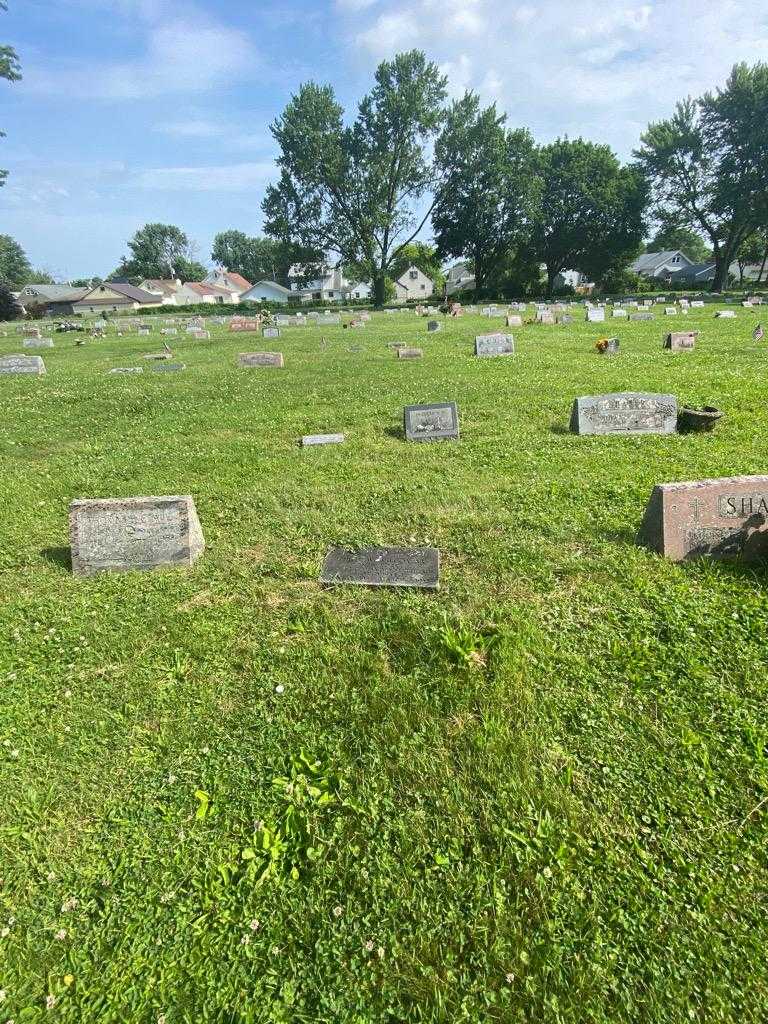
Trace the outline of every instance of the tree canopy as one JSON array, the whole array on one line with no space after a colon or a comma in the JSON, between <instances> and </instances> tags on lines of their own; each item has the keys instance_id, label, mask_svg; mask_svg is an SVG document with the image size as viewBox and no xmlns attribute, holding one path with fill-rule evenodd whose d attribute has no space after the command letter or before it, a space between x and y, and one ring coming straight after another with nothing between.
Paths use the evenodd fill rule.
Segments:
<instances>
[{"instance_id":1,"label":"tree canopy","mask_svg":"<svg viewBox=\"0 0 768 1024\"><path fill-rule=\"evenodd\" d=\"M13 47L6 45L0 45L0 78L13 82L19 81L22 77L20 64L18 56ZM5 184L8 174L6 170L0 170L0 187ZM0 11L7 11L7 4L4 0L0 0ZM0 130L0 137L4 137L5 133Z\"/></svg>"},{"instance_id":2,"label":"tree canopy","mask_svg":"<svg viewBox=\"0 0 768 1024\"><path fill-rule=\"evenodd\" d=\"M5 284L0 281L0 322L6 322L18 319L23 315L22 309L12 293L11 289Z\"/></svg>"},{"instance_id":3,"label":"tree canopy","mask_svg":"<svg viewBox=\"0 0 768 1024\"><path fill-rule=\"evenodd\" d=\"M649 252L658 252L679 250L683 252L693 261L699 263L712 259L712 251L698 232L681 224L664 211L660 211L658 217L658 225L652 237L644 249Z\"/></svg>"},{"instance_id":4,"label":"tree canopy","mask_svg":"<svg viewBox=\"0 0 768 1024\"><path fill-rule=\"evenodd\" d=\"M20 244L9 235L1 234L0 239L0 283L4 284L13 290L19 290L31 280L32 270L26 255Z\"/></svg>"},{"instance_id":5,"label":"tree canopy","mask_svg":"<svg viewBox=\"0 0 768 1024\"><path fill-rule=\"evenodd\" d=\"M251 237L238 230L228 230L215 235L211 256L215 263L241 275L252 283L256 283L262 280L272 280L287 286L288 271L296 256L292 247L271 238L259 237Z\"/></svg>"},{"instance_id":6,"label":"tree canopy","mask_svg":"<svg viewBox=\"0 0 768 1024\"><path fill-rule=\"evenodd\" d=\"M347 126L331 85L304 84L270 128L281 152L277 161L281 173L279 183L268 186L263 205L267 235L295 247L309 259L320 263L333 253L341 263L360 266L364 278L373 282L377 305L384 301L385 281L402 247L415 239L432 214L431 192L436 182L436 170L427 150L441 127L447 83L435 64L415 49L378 65L372 90L360 101L354 122Z\"/></svg>"},{"instance_id":7,"label":"tree canopy","mask_svg":"<svg viewBox=\"0 0 768 1024\"><path fill-rule=\"evenodd\" d=\"M530 239L534 219L537 214L541 189L534 141L527 130L506 131L504 115L499 115L494 104L482 110L477 95L468 93L450 107L444 128L436 143L436 161L441 173L432 220L438 251L442 256L465 257L473 262L477 291L481 293L494 270Z\"/></svg>"},{"instance_id":8,"label":"tree canopy","mask_svg":"<svg viewBox=\"0 0 768 1024\"><path fill-rule=\"evenodd\" d=\"M129 253L110 276L111 280L127 280L135 283L146 278L161 279L171 279L178 278L185 281L198 281L208 273L204 266L194 259L194 247L184 232L176 226L159 223L150 223L138 230L128 244Z\"/></svg>"},{"instance_id":9,"label":"tree canopy","mask_svg":"<svg viewBox=\"0 0 768 1024\"><path fill-rule=\"evenodd\" d=\"M635 155L651 183L656 204L687 227L701 232L711 241L715 263L714 291L721 291L727 281L728 269L743 241L761 225L768 222L768 65L760 63L751 68L744 64L735 65L724 88L695 99L689 98L678 103L671 118L650 124Z\"/></svg>"}]
</instances>

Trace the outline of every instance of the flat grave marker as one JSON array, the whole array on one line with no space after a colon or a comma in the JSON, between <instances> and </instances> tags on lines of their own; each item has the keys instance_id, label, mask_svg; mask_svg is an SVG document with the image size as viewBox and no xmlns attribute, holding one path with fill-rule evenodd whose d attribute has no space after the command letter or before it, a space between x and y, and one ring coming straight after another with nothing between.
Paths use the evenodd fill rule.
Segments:
<instances>
[{"instance_id":1,"label":"flat grave marker","mask_svg":"<svg viewBox=\"0 0 768 1024\"><path fill-rule=\"evenodd\" d=\"M265 327L262 331L262 336L265 338L279 338L281 334L280 328L276 327Z\"/></svg>"},{"instance_id":2,"label":"flat grave marker","mask_svg":"<svg viewBox=\"0 0 768 1024\"><path fill-rule=\"evenodd\" d=\"M152 367L153 371L158 372L178 372L186 369L186 364L182 363L160 362Z\"/></svg>"},{"instance_id":3,"label":"flat grave marker","mask_svg":"<svg viewBox=\"0 0 768 1024\"><path fill-rule=\"evenodd\" d=\"M674 561L703 557L751 562L764 561L768 556L768 475L731 477L655 485L653 489L637 538L638 543Z\"/></svg>"},{"instance_id":4,"label":"flat grave marker","mask_svg":"<svg viewBox=\"0 0 768 1024\"><path fill-rule=\"evenodd\" d=\"M83 499L72 501L69 510L70 537L73 573L80 576L90 576L96 573L154 569L163 566L191 566L204 550L205 543L193 500L189 495L104 499Z\"/></svg>"},{"instance_id":5,"label":"flat grave marker","mask_svg":"<svg viewBox=\"0 0 768 1024\"><path fill-rule=\"evenodd\" d=\"M280 368L284 367L284 360L283 353L279 352L255 352L253 353L240 353L238 356L238 365L243 368L274 367Z\"/></svg>"},{"instance_id":6,"label":"flat grave marker","mask_svg":"<svg viewBox=\"0 0 768 1024\"><path fill-rule=\"evenodd\" d=\"M511 334L495 334L475 336L475 356L483 358L513 355L515 354L514 338Z\"/></svg>"},{"instance_id":7,"label":"flat grave marker","mask_svg":"<svg viewBox=\"0 0 768 1024\"><path fill-rule=\"evenodd\" d=\"M438 321L429 321L427 324L427 332L432 333L442 330L442 323Z\"/></svg>"},{"instance_id":8,"label":"flat grave marker","mask_svg":"<svg viewBox=\"0 0 768 1024\"><path fill-rule=\"evenodd\" d=\"M45 375L46 369L43 360L41 356L12 355L4 357L0 357L0 374L9 375L21 374L30 375Z\"/></svg>"},{"instance_id":9,"label":"flat grave marker","mask_svg":"<svg viewBox=\"0 0 768 1024\"><path fill-rule=\"evenodd\" d=\"M406 406L404 410L404 429L407 441L459 440L459 424L456 402L422 405Z\"/></svg>"},{"instance_id":10,"label":"flat grave marker","mask_svg":"<svg viewBox=\"0 0 768 1024\"><path fill-rule=\"evenodd\" d=\"M407 347L401 347L397 349L397 359L419 359L423 357L423 350L419 348Z\"/></svg>"},{"instance_id":11,"label":"flat grave marker","mask_svg":"<svg viewBox=\"0 0 768 1024\"><path fill-rule=\"evenodd\" d=\"M571 432L581 435L638 434L674 434L677 428L677 400L675 395L625 392L593 396L585 396L575 399L573 404L570 425Z\"/></svg>"},{"instance_id":12,"label":"flat grave marker","mask_svg":"<svg viewBox=\"0 0 768 1024\"><path fill-rule=\"evenodd\" d=\"M27 349L42 348L54 348L54 340L50 337L35 336L23 338L23 348Z\"/></svg>"},{"instance_id":13,"label":"flat grave marker","mask_svg":"<svg viewBox=\"0 0 768 1024\"><path fill-rule=\"evenodd\" d=\"M694 347L698 336L698 332L672 332L666 335L663 346L665 350L676 351L691 351Z\"/></svg>"},{"instance_id":14,"label":"flat grave marker","mask_svg":"<svg viewBox=\"0 0 768 1024\"><path fill-rule=\"evenodd\" d=\"M301 438L301 446L317 446L333 444L340 444L345 442L345 436L342 432L335 434L326 434L306 435Z\"/></svg>"},{"instance_id":15,"label":"flat grave marker","mask_svg":"<svg viewBox=\"0 0 768 1024\"><path fill-rule=\"evenodd\" d=\"M331 549L326 557L319 582L326 585L341 584L375 587L400 587L438 590L439 586L439 551L434 548L421 548L373 547L354 551L338 548Z\"/></svg>"},{"instance_id":16,"label":"flat grave marker","mask_svg":"<svg viewBox=\"0 0 768 1024\"><path fill-rule=\"evenodd\" d=\"M516 314L511 314L506 317L505 323L507 327L521 327L523 323L521 316Z\"/></svg>"}]
</instances>

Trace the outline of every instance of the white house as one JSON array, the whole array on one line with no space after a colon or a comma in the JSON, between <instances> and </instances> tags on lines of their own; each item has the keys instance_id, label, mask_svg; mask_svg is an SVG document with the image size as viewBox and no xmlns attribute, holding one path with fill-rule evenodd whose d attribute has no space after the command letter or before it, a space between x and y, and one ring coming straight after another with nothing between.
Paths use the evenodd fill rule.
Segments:
<instances>
[{"instance_id":1,"label":"white house","mask_svg":"<svg viewBox=\"0 0 768 1024\"><path fill-rule=\"evenodd\" d=\"M252 284L239 274L229 271L224 267L218 267L208 273L201 283L203 284L224 289L226 291L235 293L238 297L249 290Z\"/></svg>"},{"instance_id":2,"label":"white house","mask_svg":"<svg viewBox=\"0 0 768 1024\"><path fill-rule=\"evenodd\" d=\"M284 287L278 283L273 281L263 280L254 285L240 296L240 302L259 302L266 301L287 304L292 293L290 289Z\"/></svg>"},{"instance_id":3,"label":"white house","mask_svg":"<svg viewBox=\"0 0 768 1024\"><path fill-rule=\"evenodd\" d=\"M110 311L115 312L128 309L138 310L146 307L161 306L162 303L158 295L149 293L130 284L117 282L105 282L89 290L79 301L73 303L73 311L77 313L100 312Z\"/></svg>"},{"instance_id":4,"label":"white house","mask_svg":"<svg viewBox=\"0 0 768 1024\"><path fill-rule=\"evenodd\" d=\"M672 275L684 270L694 265L694 261L689 258L686 254L679 250L650 253L644 253L629 266L627 270L645 277L666 280Z\"/></svg>"},{"instance_id":5,"label":"white house","mask_svg":"<svg viewBox=\"0 0 768 1024\"><path fill-rule=\"evenodd\" d=\"M433 294L434 288L433 281L429 278L416 266L412 266L394 283L397 301L404 302L410 299L424 299L429 297Z\"/></svg>"},{"instance_id":6,"label":"white house","mask_svg":"<svg viewBox=\"0 0 768 1024\"><path fill-rule=\"evenodd\" d=\"M475 287L476 279L467 262L459 262L451 267L448 271L446 277L446 292L448 296L462 291L474 291Z\"/></svg>"},{"instance_id":7,"label":"white house","mask_svg":"<svg viewBox=\"0 0 768 1024\"><path fill-rule=\"evenodd\" d=\"M324 264L319 269L319 276L306 282L307 268L301 265L292 265L288 275L292 293L299 296L302 302L330 302L369 298L371 293L371 285L361 282L355 283L346 278L341 267L334 267L329 264Z\"/></svg>"},{"instance_id":8,"label":"white house","mask_svg":"<svg viewBox=\"0 0 768 1024\"><path fill-rule=\"evenodd\" d=\"M151 294L156 295L163 305L180 306L199 303L201 299L199 295L187 285L182 283L179 279L170 280L156 279L145 279L139 283L139 288Z\"/></svg>"}]
</instances>

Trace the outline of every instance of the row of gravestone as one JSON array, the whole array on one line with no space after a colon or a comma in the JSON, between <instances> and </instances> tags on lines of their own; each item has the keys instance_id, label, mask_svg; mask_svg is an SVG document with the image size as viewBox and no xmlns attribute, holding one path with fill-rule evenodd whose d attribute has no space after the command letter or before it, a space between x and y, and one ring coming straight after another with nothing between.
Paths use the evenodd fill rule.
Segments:
<instances>
[{"instance_id":1,"label":"row of gravestone","mask_svg":"<svg viewBox=\"0 0 768 1024\"><path fill-rule=\"evenodd\" d=\"M737 477L663 484L653 487L637 537L637 543L676 562L697 557L732 559L748 562L763 561L768 557L768 476ZM73 573L86 577L105 572L148 570L166 566L191 567L205 550L205 540L194 502L191 495L133 497L125 499L80 499L70 503L69 526ZM327 554L320 575L320 583L438 589L440 558L437 548L373 548L354 550L333 547Z\"/></svg>"}]
</instances>

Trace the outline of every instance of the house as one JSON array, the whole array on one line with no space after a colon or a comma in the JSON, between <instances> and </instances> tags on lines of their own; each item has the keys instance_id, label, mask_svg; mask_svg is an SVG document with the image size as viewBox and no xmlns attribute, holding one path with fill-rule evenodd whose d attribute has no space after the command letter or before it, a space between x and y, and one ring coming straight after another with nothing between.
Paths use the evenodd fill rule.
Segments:
<instances>
[{"instance_id":1,"label":"house","mask_svg":"<svg viewBox=\"0 0 768 1024\"><path fill-rule=\"evenodd\" d=\"M36 284L32 283L25 286L18 294L18 302L28 312L43 313L48 316L65 316L72 315L74 311L74 304L82 299L88 291L87 287L74 289L68 285L58 285Z\"/></svg>"},{"instance_id":2,"label":"house","mask_svg":"<svg viewBox=\"0 0 768 1024\"><path fill-rule=\"evenodd\" d=\"M263 280L254 285L247 291L240 295L240 302L261 302L265 301L284 304L288 302L289 298L292 294L291 290L273 281Z\"/></svg>"},{"instance_id":3,"label":"house","mask_svg":"<svg viewBox=\"0 0 768 1024\"><path fill-rule=\"evenodd\" d=\"M451 295L458 292L475 290L476 280L468 262L459 262L451 267L448 271L446 277L446 294Z\"/></svg>"},{"instance_id":4,"label":"house","mask_svg":"<svg viewBox=\"0 0 768 1024\"><path fill-rule=\"evenodd\" d=\"M188 302L193 303L220 304L237 304L240 300L241 291L229 288L221 287L205 283L193 282L187 282L184 286L185 290L193 296Z\"/></svg>"},{"instance_id":5,"label":"house","mask_svg":"<svg viewBox=\"0 0 768 1024\"><path fill-rule=\"evenodd\" d=\"M644 277L668 281L670 276L686 268L694 266L694 262L681 251L677 250L643 254L628 267L629 271Z\"/></svg>"},{"instance_id":6,"label":"house","mask_svg":"<svg viewBox=\"0 0 768 1024\"><path fill-rule=\"evenodd\" d=\"M572 288L575 292L585 288L589 285L586 275L576 270L561 270L554 278L553 285L555 290L566 288Z\"/></svg>"},{"instance_id":7,"label":"house","mask_svg":"<svg viewBox=\"0 0 768 1024\"><path fill-rule=\"evenodd\" d=\"M288 275L291 291L299 297L302 302L322 302L343 301L349 283L345 278L340 267L333 267L327 263L311 270L317 270L318 276L313 279L307 281L306 277L311 268L299 264L291 266Z\"/></svg>"},{"instance_id":8,"label":"house","mask_svg":"<svg viewBox=\"0 0 768 1024\"><path fill-rule=\"evenodd\" d=\"M433 281L429 278L416 266L412 266L394 283L397 301L403 302L415 299L422 299L432 296L434 289Z\"/></svg>"},{"instance_id":9,"label":"house","mask_svg":"<svg viewBox=\"0 0 768 1024\"><path fill-rule=\"evenodd\" d=\"M693 286L701 286L710 283L714 280L715 272L715 263L711 261L700 263L693 263L689 266L684 267L668 276L667 279L671 285L678 283Z\"/></svg>"},{"instance_id":10,"label":"house","mask_svg":"<svg viewBox=\"0 0 768 1024\"><path fill-rule=\"evenodd\" d=\"M155 307L163 304L159 296L148 292L127 283L117 282L106 282L86 291L85 295L72 305L74 313L114 312L130 309L136 310L147 307Z\"/></svg>"},{"instance_id":11,"label":"house","mask_svg":"<svg viewBox=\"0 0 768 1024\"><path fill-rule=\"evenodd\" d=\"M362 282L358 282L353 284L349 284L346 289L344 296L345 300L368 300L371 296L372 288L369 283Z\"/></svg>"},{"instance_id":12,"label":"house","mask_svg":"<svg viewBox=\"0 0 768 1024\"><path fill-rule=\"evenodd\" d=\"M218 267L213 270L203 279L202 284L217 287L236 294L238 298L251 288L251 283L239 274L229 271L224 267Z\"/></svg>"}]
</instances>

